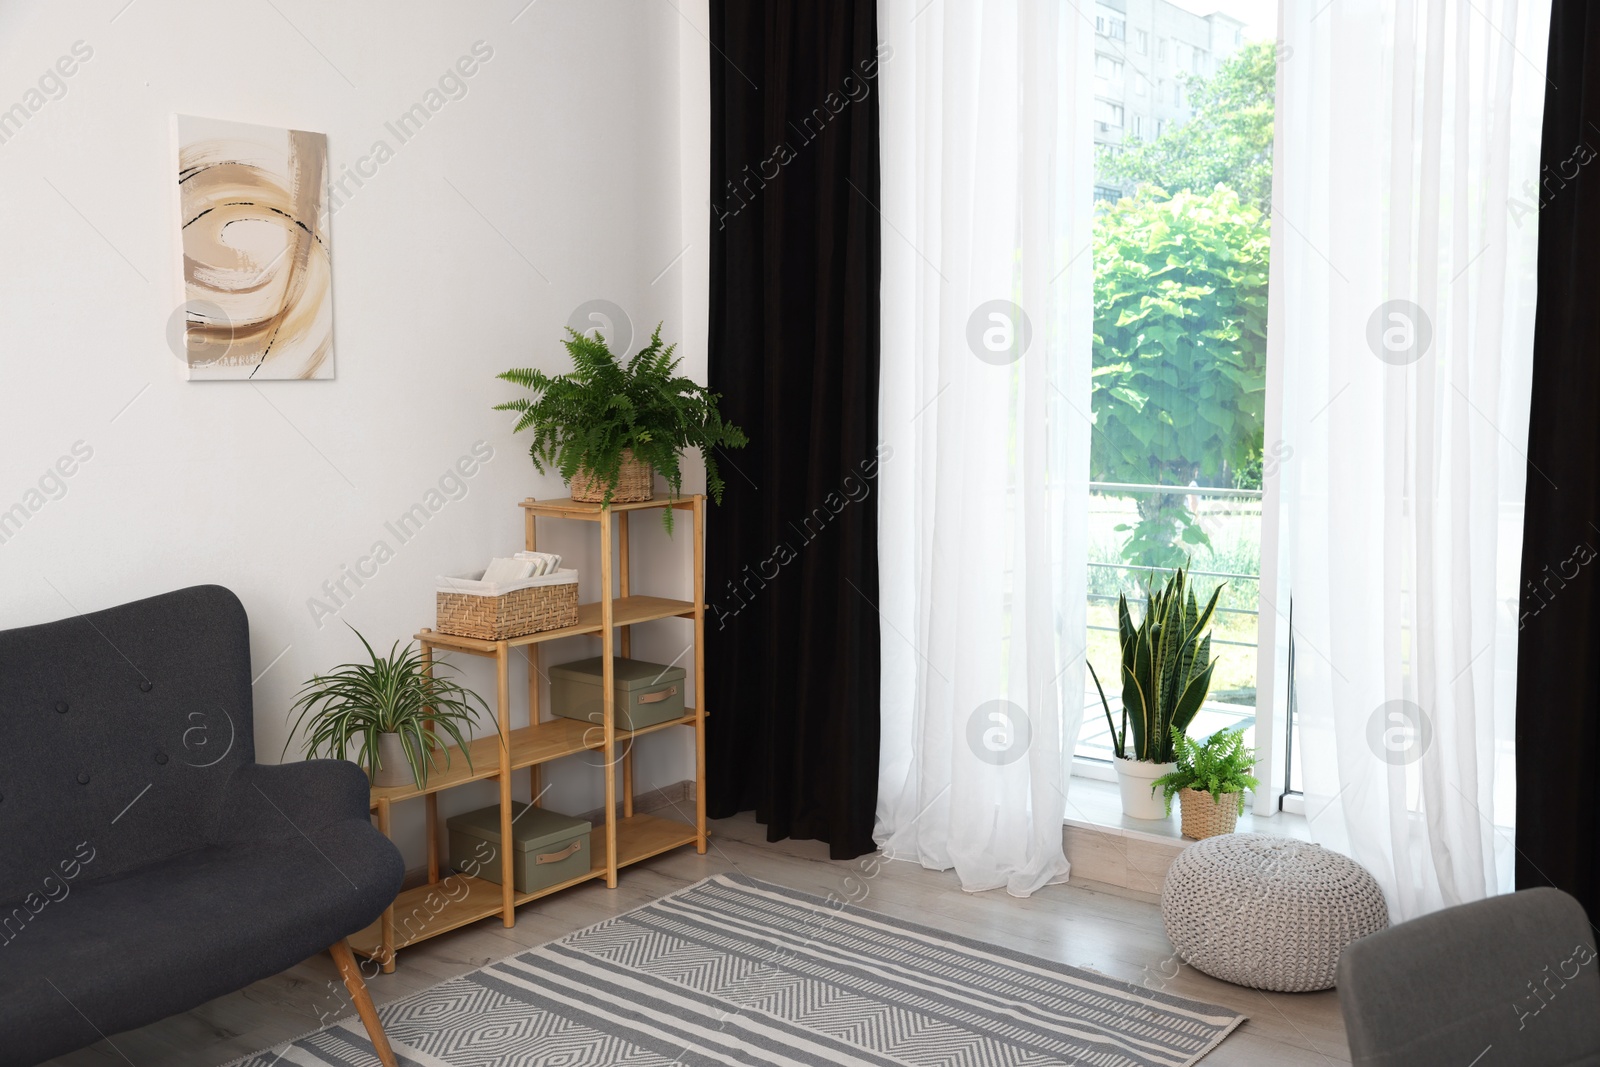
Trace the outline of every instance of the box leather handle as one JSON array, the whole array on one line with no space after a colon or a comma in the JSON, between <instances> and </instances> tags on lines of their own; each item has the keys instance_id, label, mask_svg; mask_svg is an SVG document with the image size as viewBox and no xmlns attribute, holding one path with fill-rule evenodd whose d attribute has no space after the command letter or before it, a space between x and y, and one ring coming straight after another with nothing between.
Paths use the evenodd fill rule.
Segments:
<instances>
[{"instance_id":1,"label":"box leather handle","mask_svg":"<svg viewBox=\"0 0 1600 1067\"><path fill-rule=\"evenodd\" d=\"M677 694L678 690L675 685L670 688L653 693L644 695L639 697L637 702L640 704L647 704L661 702Z\"/></svg>"},{"instance_id":2,"label":"box leather handle","mask_svg":"<svg viewBox=\"0 0 1600 1067\"><path fill-rule=\"evenodd\" d=\"M580 850L582 846L582 841L581 837L572 841L565 849L552 853L538 854L535 861L536 865L559 862L571 856Z\"/></svg>"}]
</instances>

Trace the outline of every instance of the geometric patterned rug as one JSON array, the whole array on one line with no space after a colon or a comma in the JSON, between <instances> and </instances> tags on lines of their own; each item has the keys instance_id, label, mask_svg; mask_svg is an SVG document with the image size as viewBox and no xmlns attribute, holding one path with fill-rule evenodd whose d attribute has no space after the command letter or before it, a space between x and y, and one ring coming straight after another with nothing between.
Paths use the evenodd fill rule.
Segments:
<instances>
[{"instance_id":1,"label":"geometric patterned rug","mask_svg":"<svg viewBox=\"0 0 1600 1067\"><path fill-rule=\"evenodd\" d=\"M379 1013L398 1058L412 1067L526 1067L634 1064L648 1067L775 1064L794 1067L911 1065L1177 1067L1196 1063L1245 1019L1230 1010L1157 992L1085 971L740 876L723 874L620 916L384 1006ZM364 1067L377 1062L360 1022L353 1019L236 1062L243 1067Z\"/></svg>"}]
</instances>

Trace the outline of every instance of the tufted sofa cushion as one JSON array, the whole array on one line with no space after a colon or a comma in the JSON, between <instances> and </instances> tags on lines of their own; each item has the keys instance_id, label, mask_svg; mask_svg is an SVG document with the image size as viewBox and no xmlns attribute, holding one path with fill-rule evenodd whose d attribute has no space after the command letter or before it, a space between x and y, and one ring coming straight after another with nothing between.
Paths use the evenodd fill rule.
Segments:
<instances>
[{"instance_id":1,"label":"tufted sofa cushion","mask_svg":"<svg viewBox=\"0 0 1600 1067\"><path fill-rule=\"evenodd\" d=\"M191 849L209 836L219 813L219 801L234 771L254 761L247 619L238 598L221 586L199 586L66 620L0 632L0 723L8 743L0 757L0 840L8 857L27 856L28 863L0 863L0 904L46 890L44 878L62 876L61 863L79 860L76 884L107 879Z\"/></svg>"},{"instance_id":2,"label":"tufted sofa cushion","mask_svg":"<svg viewBox=\"0 0 1600 1067\"><path fill-rule=\"evenodd\" d=\"M237 597L218 586L186 589L78 618L0 633L0 720L9 730L0 762L0 1067L31 1064L194 1006L292 966L374 921L397 894L404 871L398 851L370 824L368 780L356 765L328 759L268 767L254 763L247 619Z\"/></svg>"}]
</instances>

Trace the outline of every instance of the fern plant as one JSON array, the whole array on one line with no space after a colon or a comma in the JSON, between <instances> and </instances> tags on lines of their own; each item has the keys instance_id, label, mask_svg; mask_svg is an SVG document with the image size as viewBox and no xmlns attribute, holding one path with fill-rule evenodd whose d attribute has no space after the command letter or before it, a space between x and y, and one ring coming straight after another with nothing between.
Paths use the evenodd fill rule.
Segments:
<instances>
[{"instance_id":1,"label":"fern plant","mask_svg":"<svg viewBox=\"0 0 1600 1067\"><path fill-rule=\"evenodd\" d=\"M430 770L449 768L452 751L445 741L451 739L472 768L465 730L477 721L480 712L499 730L494 714L477 694L442 675L453 667L442 661L426 662L413 644L402 650L397 641L386 656L377 654L361 633L352 629L365 647L369 662L342 664L328 673L313 676L303 687L290 709L294 717L284 749L286 754L295 734L305 727L304 751L308 758L320 756L357 761L374 781L380 768L379 735L397 733L411 775L419 787L425 787Z\"/></svg>"},{"instance_id":2,"label":"fern plant","mask_svg":"<svg viewBox=\"0 0 1600 1067\"><path fill-rule=\"evenodd\" d=\"M552 466L568 483L583 469L605 485L603 505L610 505L626 450L665 476L672 500L682 494L681 452L686 449L697 449L704 459L708 495L720 504L724 486L714 453L716 447L742 448L748 441L741 428L723 419L718 409L720 395L676 372L681 360L673 357L677 345L664 345L659 323L648 345L626 362L611 351L602 334L588 335L569 328L564 345L573 362L572 372L553 376L534 368L507 370L497 377L527 389L532 395L497 405L494 409L519 413L514 432L532 431L529 453L540 474ZM664 508L662 521L670 533L675 509Z\"/></svg>"},{"instance_id":3,"label":"fern plant","mask_svg":"<svg viewBox=\"0 0 1600 1067\"><path fill-rule=\"evenodd\" d=\"M1173 732L1184 733L1206 697L1215 665L1210 656L1210 626L1223 585L1219 584L1202 612L1183 568L1178 568L1159 591L1147 586L1145 614L1137 627L1133 625L1126 596L1118 596L1118 626L1123 688L1121 730L1113 720L1098 675L1089 663L1111 734L1116 757L1164 764L1174 759Z\"/></svg>"},{"instance_id":4,"label":"fern plant","mask_svg":"<svg viewBox=\"0 0 1600 1067\"><path fill-rule=\"evenodd\" d=\"M1186 788L1206 792L1219 804L1224 795L1236 794L1239 814L1244 811L1244 792L1259 787L1259 780L1251 773L1257 760L1254 749L1245 747L1243 728L1219 731L1203 742L1196 742L1174 726L1172 730L1172 741L1177 766L1175 770L1155 780L1152 786L1163 789L1167 812L1170 817L1173 797Z\"/></svg>"}]
</instances>

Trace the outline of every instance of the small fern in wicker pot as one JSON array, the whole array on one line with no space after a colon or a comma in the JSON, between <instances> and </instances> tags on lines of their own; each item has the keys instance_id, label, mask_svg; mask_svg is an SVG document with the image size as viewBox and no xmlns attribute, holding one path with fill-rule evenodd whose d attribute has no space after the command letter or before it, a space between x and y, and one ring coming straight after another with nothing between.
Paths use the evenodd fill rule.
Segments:
<instances>
[{"instance_id":1,"label":"small fern in wicker pot","mask_svg":"<svg viewBox=\"0 0 1600 1067\"><path fill-rule=\"evenodd\" d=\"M699 450L704 461L708 495L720 503L724 486L714 452L718 447L741 448L748 442L741 428L723 419L717 406L721 396L677 372L682 359L674 358L676 346L663 344L659 323L647 346L627 360L612 352L602 334L587 335L568 328L569 339L562 341L573 362L573 371L555 376L534 368L507 370L497 377L527 389L532 395L496 405L496 409L519 413L514 432L531 431L530 457L541 474L553 466L570 485L573 498L604 504L648 499L653 497L653 472L663 475L673 500L682 494L681 454L687 449ZM663 523L671 532L673 508L664 508Z\"/></svg>"},{"instance_id":2,"label":"small fern in wicker pot","mask_svg":"<svg viewBox=\"0 0 1600 1067\"><path fill-rule=\"evenodd\" d=\"M1256 751L1245 746L1243 729L1223 730L1200 742L1193 741L1174 725L1172 737L1176 769L1156 780L1154 784L1163 791L1169 817L1174 796L1181 798L1183 836L1198 839L1233 832L1238 816L1243 814L1246 790L1256 789L1260 783L1252 773L1256 760Z\"/></svg>"}]
</instances>

